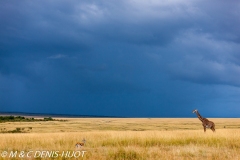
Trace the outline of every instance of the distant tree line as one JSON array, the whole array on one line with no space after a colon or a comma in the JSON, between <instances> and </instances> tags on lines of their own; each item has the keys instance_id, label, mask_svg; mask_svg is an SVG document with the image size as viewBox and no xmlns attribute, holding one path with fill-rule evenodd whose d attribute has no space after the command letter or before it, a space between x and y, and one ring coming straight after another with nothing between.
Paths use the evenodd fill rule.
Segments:
<instances>
[{"instance_id":1,"label":"distant tree line","mask_svg":"<svg viewBox=\"0 0 240 160\"><path fill-rule=\"evenodd\" d=\"M21 116L0 116L0 123L9 122L28 122L43 121L56 121L56 120L52 118L53 117L47 117L42 119L36 118L38 119L32 118L28 118ZM57 122L58 121L60 120L57 120ZM61 119L60 121L62 121Z\"/></svg>"}]
</instances>

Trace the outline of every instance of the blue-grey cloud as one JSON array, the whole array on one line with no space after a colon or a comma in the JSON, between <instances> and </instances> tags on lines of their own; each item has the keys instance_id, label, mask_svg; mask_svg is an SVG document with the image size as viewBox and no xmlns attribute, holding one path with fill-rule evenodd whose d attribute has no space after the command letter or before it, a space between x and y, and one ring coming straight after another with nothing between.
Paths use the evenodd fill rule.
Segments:
<instances>
[{"instance_id":1,"label":"blue-grey cloud","mask_svg":"<svg viewBox=\"0 0 240 160\"><path fill-rule=\"evenodd\" d=\"M65 113L136 116L193 116L189 113L193 108L208 109L211 116L224 116L223 107L229 105L227 116L238 116L230 113L237 110L239 91L240 60L239 53L240 34L239 29L240 22L238 18L239 12L239 3L234 1L228 2L220 1L158 1L119 1L115 2L88 0L84 1L39 1L35 2L27 1L0 1L0 71L1 111L53 112ZM214 112L216 107L221 110L216 113Z\"/></svg>"}]
</instances>

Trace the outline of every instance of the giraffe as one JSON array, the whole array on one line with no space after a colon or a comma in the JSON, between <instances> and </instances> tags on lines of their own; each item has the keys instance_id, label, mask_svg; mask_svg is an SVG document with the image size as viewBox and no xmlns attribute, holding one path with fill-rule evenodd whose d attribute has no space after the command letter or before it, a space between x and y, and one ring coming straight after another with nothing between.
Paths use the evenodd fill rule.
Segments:
<instances>
[{"instance_id":1,"label":"giraffe","mask_svg":"<svg viewBox=\"0 0 240 160\"><path fill-rule=\"evenodd\" d=\"M199 113L197 109L193 110L193 113L196 113L197 116L202 123L204 130L204 132L206 132L206 128L210 128L214 133L215 131L215 124L211 121L210 121L206 118L202 117Z\"/></svg>"}]
</instances>

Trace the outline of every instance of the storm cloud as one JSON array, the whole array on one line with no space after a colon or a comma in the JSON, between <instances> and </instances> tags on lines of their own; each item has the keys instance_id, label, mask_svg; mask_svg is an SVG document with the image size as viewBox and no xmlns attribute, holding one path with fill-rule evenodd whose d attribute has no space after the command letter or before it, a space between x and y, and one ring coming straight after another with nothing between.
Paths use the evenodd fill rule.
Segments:
<instances>
[{"instance_id":1,"label":"storm cloud","mask_svg":"<svg viewBox=\"0 0 240 160\"><path fill-rule=\"evenodd\" d=\"M239 25L240 3L235 1L174 1L159 1L127 0L113 2L101 0L71 1L0 1L0 8L0 107L0 111L7 112L32 112L64 114L95 115L141 117L192 117L191 110L197 108L207 116L218 117L237 117L239 109L240 83L240 36Z\"/></svg>"}]
</instances>

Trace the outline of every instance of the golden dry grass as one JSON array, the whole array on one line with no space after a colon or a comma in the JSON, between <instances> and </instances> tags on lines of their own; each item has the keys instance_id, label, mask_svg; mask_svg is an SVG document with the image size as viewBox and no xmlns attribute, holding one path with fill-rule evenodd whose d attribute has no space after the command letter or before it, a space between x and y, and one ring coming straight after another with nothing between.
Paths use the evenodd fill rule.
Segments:
<instances>
[{"instance_id":1,"label":"golden dry grass","mask_svg":"<svg viewBox=\"0 0 240 160\"><path fill-rule=\"evenodd\" d=\"M17 127L22 128L32 127L33 129L29 131L31 133L0 134L0 155L4 150L8 152L13 151L47 151L71 151L82 150L87 151L83 157L79 157L79 159L97 159L101 160L120 159L144 159L142 160L166 159L240 159L240 119L209 119L215 122L216 126L216 132L214 133L209 129L204 133L200 122L197 118L191 119L150 119L144 118L140 119L98 118L84 118L82 119L70 119L66 122L29 122L1 123L0 128L13 129ZM80 149L75 148L76 142L80 142L84 137L87 141L86 145ZM65 159L60 156L54 159ZM0 156L0 160L9 158L4 158Z\"/></svg>"}]
</instances>

